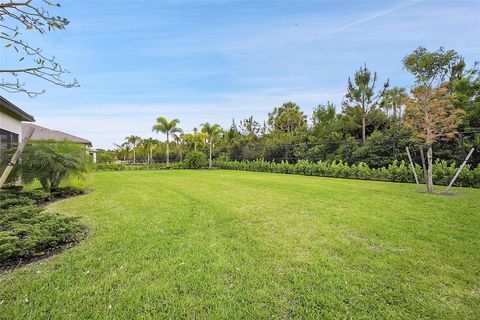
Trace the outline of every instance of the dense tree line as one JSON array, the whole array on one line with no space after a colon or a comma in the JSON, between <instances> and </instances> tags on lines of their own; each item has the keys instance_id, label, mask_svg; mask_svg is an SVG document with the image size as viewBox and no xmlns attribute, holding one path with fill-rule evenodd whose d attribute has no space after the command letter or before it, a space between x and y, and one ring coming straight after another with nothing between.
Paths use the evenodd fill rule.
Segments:
<instances>
[{"instance_id":1,"label":"dense tree line","mask_svg":"<svg viewBox=\"0 0 480 320\"><path fill-rule=\"evenodd\" d=\"M420 47L404 58L403 67L415 77L415 81L410 88L391 87L388 78L381 82L376 73L370 70L366 64L360 67L347 82L347 91L340 106L330 102L318 105L309 116L295 103L291 101L274 108L263 121L249 117L238 122L233 120L230 127L225 128L207 123L189 133L183 132L178 126L180 122L175 119L166 143L151 138L127 137L125 142L117 146L116 150L100 152L99 162L110 162L116 159L133 162L150 162L182 161L189 152L195 151L204 153L209 158L225 160L254 160L261 159L273 162L307 160L314 162L340 160L350 164L363 162L374 168L386 166L396 160L407 160L405 147L409 147L416 162L420 163L420 148L425 154L427 168L428 158L459 162L464 156L462 150L480 146L480 134L476 133L480 126L480 78L476 63L468 67L462 56L454 50L439 49L432 52ZM154 130L166 133L170 124L165 118L158 118ZM475 152L471 162L475 165L480 162L479 152Z\"/></svg>"}]
</instances>

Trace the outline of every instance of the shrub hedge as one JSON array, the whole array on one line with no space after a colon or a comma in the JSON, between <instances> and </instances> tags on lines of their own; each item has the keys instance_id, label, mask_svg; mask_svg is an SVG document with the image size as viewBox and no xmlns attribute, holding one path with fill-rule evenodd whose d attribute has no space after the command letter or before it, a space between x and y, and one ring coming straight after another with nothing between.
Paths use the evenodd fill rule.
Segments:
<instances>
[{"instance_id":1,"label":"shrub hedge","mask_svg":"<svg viewBox=\"0 0 480 320\"><path fill-rule=\"evenodd\" d=\"M8 187L10 188L0 189L0 267L7 264L24 259L28 259L46 254L49 250L72 243L79 241L84 236L84 227L79 223L78 218L65 216L60 214L45 211L40 205L59 196L64 197L84 192L83 190L75 188L59 188L56 194L47 193L40 189L30 190L22 190L21 187Z\"/></svg>"},{"instance_id":2,"label":"shrub hedge","mask_svg":"<svg viewBox=\"0 0 480 320\"><path fill-rule=\"evenodd\" d=\"M160 170L167 169L165 163L155 163L153 164L96 164L95 169L97 171L116 171L137 170ZM188 164L184 162L178 162L174 163L170 163L170 169L186 169L188 166Z\"/></svg>"},{"instance_id":3,"label":"shrub hedge","mask_svg":"<svg viewBox=\"0 0 480 320\"><path fill-rule=\"evenodd\" d=\"M230 161L216 160L215 167L222 169L292 174L331 177L370 180L374 180L398 182L415 182L413 174L409 165L404 161L395 161L387 167L377 168L370 168L367 164L363 163L349 165L341 161L326 162L320 161L315 163L305 160L301 160L294 164L283 161L279 163L268 162L260 160L254 161ZM435 184L440 185L448 185L458 168L454 163L450 164L443 160L439 161L434 162L433 171L433 179ZM480 187L480 165L475 168L467 165L455 182L455 186L470 187ZM415 169L420 180L424 181L424 176L422 168L417 164Z\"/></svg>"},{"instance_id":4,"label":"shrub hedge","mask_svg":"<svg viewBox=\"0 0 480 320\"><path fill-rule=\"evenodd\" d=\"M207 158L204 152L194 150L187 153L185 159L185 164L187 168L194 169L198 169L206 166L207 164Z\"/></svg>"}]
</instances>

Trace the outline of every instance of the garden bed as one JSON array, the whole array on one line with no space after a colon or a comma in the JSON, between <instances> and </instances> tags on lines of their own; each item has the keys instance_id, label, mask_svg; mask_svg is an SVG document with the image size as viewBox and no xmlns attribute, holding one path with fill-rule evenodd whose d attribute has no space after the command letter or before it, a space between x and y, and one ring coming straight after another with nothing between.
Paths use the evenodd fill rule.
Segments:
<instances>
[{"instance_id":1,"label":"garden bed","mask_svg":"<svg viewBox=\"0 0 480 320\"><path fill-rule=\"evenodd\" d=\"M81 224L78 217L71 217L46 211L45 206L55 201L83 194L85 190L73 187L63 187L48 193L40 189L24 190L19 186L8 187L0 190L0 271L35 261L55 254L75 245L86 237L86 227Z\"/></svg>"}]
</instances>

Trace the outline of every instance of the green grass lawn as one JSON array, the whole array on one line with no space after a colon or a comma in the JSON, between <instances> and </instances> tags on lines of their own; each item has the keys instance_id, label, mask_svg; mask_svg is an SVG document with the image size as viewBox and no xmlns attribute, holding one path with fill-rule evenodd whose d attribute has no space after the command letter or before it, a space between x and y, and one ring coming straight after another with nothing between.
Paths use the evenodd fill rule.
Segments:
<instances>
[{"instance_id":1,"label":"green grass lawn","mask_svg":"<svg viewBox=\"0 0 480 320\"><path fill-rule=\"evenodd\" d=\"M94 173L88 177L88 184L94 191L87 195L58 202L50 206L50 210L83 217L90 230L90 237L78 246L52 258L0 275L0 319L89 319L228 318L232 319L285 318L337 319L342 318L369 319L480 319L480 190L456 189L461 195L444 196L415 193L415 185L234 171L212 171L162 170Z\"/></svg>"}]
</instances>

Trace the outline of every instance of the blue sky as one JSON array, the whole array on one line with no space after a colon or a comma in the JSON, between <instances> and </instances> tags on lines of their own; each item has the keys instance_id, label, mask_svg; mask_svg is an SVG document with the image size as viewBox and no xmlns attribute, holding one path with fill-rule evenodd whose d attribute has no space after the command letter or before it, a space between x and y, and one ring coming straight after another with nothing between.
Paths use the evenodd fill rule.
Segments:
<instances>
[{"instance_id":1,"label":"blue sky","mask_svg":"<svg viewBox=\"0 0 480 320\"><path fill-rule=\"evenodd\" d=\"M20 94L1 94L36 117L37 124L68 132L91 140L96 147L111 148L114 142L121 142L126 135L135 134L143 137L156 136L150 131L156 117L179 118L181 126L186 132L208 120L229 127L233 117L238 121L251 115L262 122L269 111L287 101L295 101L309 116L315 106L331 101L339 103L344 95L348 77L365 61L370 69L377 71L381 82L389 78L392 85L409 86L413 81L401 64L401 59L419 45L434 50L441 46L459 51L470 64L480 59L480 1L179 1L110 1L65 0L55 13L67 17L71 22L66 31L50 33L43 39L30 40L63 63L80 82L81 88L65 89L32 81L35 88L45 88L47 92L33 100Z\"/></svg>"}]
</instances>

